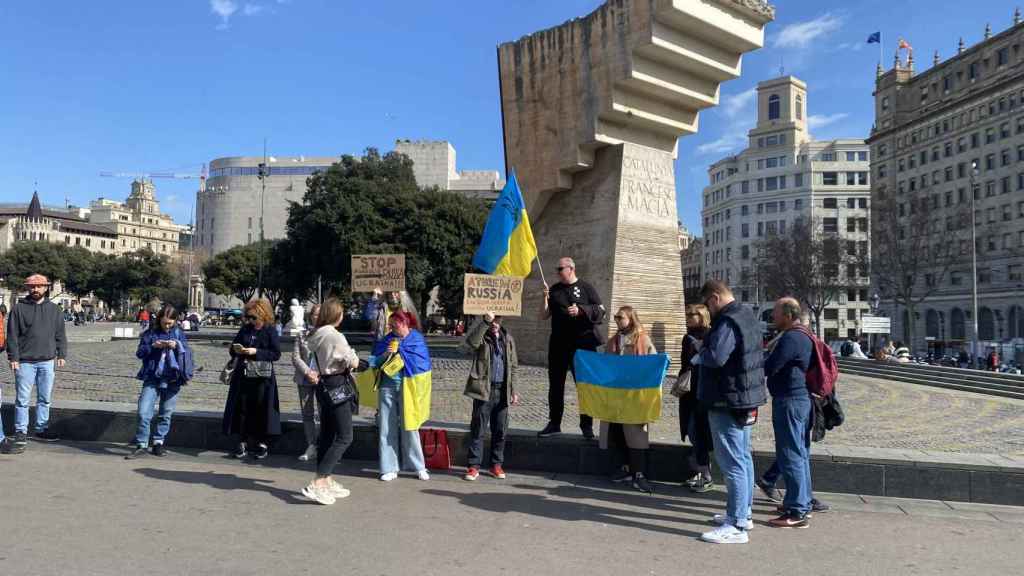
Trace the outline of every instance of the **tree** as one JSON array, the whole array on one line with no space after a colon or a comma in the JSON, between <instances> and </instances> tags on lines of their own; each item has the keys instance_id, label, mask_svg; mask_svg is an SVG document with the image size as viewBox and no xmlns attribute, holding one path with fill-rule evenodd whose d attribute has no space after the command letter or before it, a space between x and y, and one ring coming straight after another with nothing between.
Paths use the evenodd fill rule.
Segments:
<instances>
[{"instance_id":1,"label":"tree","mask_svg":"<svg viewBox=\"0 0 1024 576\"><path fill-rule=\"evenodd\" d=\"M9 288L16 291L23 285L25 279L32 274L42 274L46 276L52 281L66 279L68 270L65 245L52 243L45 241L24 241L16 243L0 257L0 276Z\"/></svg>"},{"instance_id":2,"label":"tree","mask_svg":"<svg viewBox=\"0 0 1024 576\"><path fill-rule=\"evenodd\" d=\"M80 246L69 247L62 245L57 245L62 247L62 256L65 261L66 274L63 279L66 291L80 297L89 294L94 276L97 272L99 256Z\"/></svg>"},{"instance_id":3,"label":"tree","mask_svg":"<svg viewBox=\"0 0 1024 576\"><path fill-rule=\"evenodd\" d=\"M914 319L917 307L937 291L952 268L965 256L970 254L969 227L970 212L960 212L955 219L948 219L945 233L939 234L939 221L933 211L938 208L938 203L929 204L927 196L914 193L904 196L886 195L882 191L875 200L872 212L874 265L872 272L882 297L904 307L910 319L909 325L910 347L915 341Z\"/></svg>"},{"instance_id":4,"label":"tree","mask_svg":"<svg viewBox=\"0 0 1024 576\"><path fill-rule=\"evenodd\" d=\"M202 267L207 290L212 293L224 295L231 295L243 302L248 302L257 291L258 277L258 255L256 244L248 244L235 246L210 258Z\"/></svg>"},{"instance_id":5,"label":"tree","mask_svg":"<svg viewBox=\"0 0 1024 576\"><path fill-rule=\"evenodd\" d=\"M435 285L440 287L442 306L450 316L461 312L462 275L470 269L470 258L480 239L487 214L485 202L434 188L422 189L417 186L410 158L392 152L383 157L371 147L361 160L347 155L325 172L311 177L302 203L293 203L289 208L287 249L291 257L291 278L286 280L295 294L309 293L320 278L331 292L343 296L350 292L351 254L402 253L406 256L406 289L423 310Z\"/></svg>"},{"instance_id":6,"label":"tree","mask_svg":"<svg viewBox=\"0 0 1024 576\"><path fill-rule=\"evenodd\" d=\"M792 296L801 302L811 313L814 328L819 337L823 337L822 315L826 307L833 303L843 291L850 287L859 285L859 278L866 278L868 256L855 245L853 250L844 249L843 242L837 231L825 231L821 221L810 221L799 217L794 222L790 233L771 235L759 244L756 262L759 282L763 285L769 298ZM850 265L855 274L850 275Z\"/></svg>"}]
</instances>

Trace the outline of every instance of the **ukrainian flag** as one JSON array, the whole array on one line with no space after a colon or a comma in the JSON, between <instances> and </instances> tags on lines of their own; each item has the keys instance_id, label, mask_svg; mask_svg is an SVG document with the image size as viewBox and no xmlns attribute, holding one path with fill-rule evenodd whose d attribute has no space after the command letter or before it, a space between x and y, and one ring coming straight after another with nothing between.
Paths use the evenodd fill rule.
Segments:
<instances>
[{"instance_id":1,"label":"ukrainian flag","mask_svg":"<svg viewBox=\"0 0 1024 576\"><path fill-rule=\"evenodd\" d=\"M432 368L426 341L420 332L412 330L408 336L399 340L398 353L393 355L388 353L388 348L391 341L398 338L393 334L389 334L375 344L370 360L371 368L357 375L357 385L360 405L374 408L378 408L378 379L385 374L392 377L400 373L402 378L403 428L410 431L419 429L422 424L429 419L432 384Z\"/></svg>"},{"instance_id":2,"label":"ukrainian flag","mask_svg":"<svg viewBox=\"0 0 1024 576\"><path fill-rule=\"evenodd\" d=\"M574 358L575 376L580 407L580 412L606 422L629 424L645 424L659 420L662 404L662 386L670 361L668 354L640 355L617 355L578 350Z\"/></svg>"},{"instance_id":3,"label":"ukrainian flag","mask_svg":"<svg viewBox=\"0 0 1024 576\"><path fill-rule=\"evenodd\" d=\"M510 276L523 278L530 274L532 262L537 256L537 250L524 201L514 171L492 209L485 226L480 246L474 256L472 263L474 267L488 274Z\"/></svg>"}]
</instances>

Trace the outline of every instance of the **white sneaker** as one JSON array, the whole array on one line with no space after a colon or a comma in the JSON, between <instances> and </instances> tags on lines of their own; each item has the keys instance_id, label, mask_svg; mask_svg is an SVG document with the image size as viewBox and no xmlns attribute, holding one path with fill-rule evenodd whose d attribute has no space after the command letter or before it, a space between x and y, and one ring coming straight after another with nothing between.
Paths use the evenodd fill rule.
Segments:
<instances>
[{"instance_id":1,"label":"white sneaker","mask_svg":"<svg viewBox=\"0 0 1024 576\"><path fill-rule=\"evenodd\" d=\"M738 529L731 525L723 525L709 532L703 533L700 538L704 541L712 543L725 544L738 544L747 543L749 539L747 531Z\"/></svg>"},{"instance_id":2,"label":"white sneaker","mask_svg":"<svg viewBox=\"0 0 1024 576\"><path fill-rule=\"evenodd\" d=\"M388 482L395 480L398 477L396 472L383 473L380 477L379 477L381 481Z\"/></svg>"},{"instance_id":3,"label":"white sneaker","mask_svg":"<svg viewBox=\"0 0 1024 576\"><path fill-rule=\"evenodd\" d=\"M315 459L317 455L317 445L313 444L309 444L307 448L303 454L298 457L298 461L307 461Z\"/></svg>"},{"instance_id":4,"label":"white sneaker","mask_svg":"<svg viewBox=\"0 0 1024 576\"><path fill-rule=\"evenodd\" d=\"M342 484L336 482L332 479L329 486L329 493L337 499L347 498L350 494L350 491L342 486Z\"/></svg>"},{"instance_id":5,"label":"white sneaker","mask_svg":"<svg viewBox=\"0 0 1024 576\"><path fill-rule=\"evenodd\" d=\"M424 469L417 472L417 475L420 480L426 481L430 479L429 472L425 469Z\"/></svg>"},{"instance_id":6,"label":"white sneaker","mask_svg":"<svg viewBox=\"0 0 1024 576\"><path fill-rule=\"evenodd\" d=\"M313 501L325 505L331 505L335 503L335 497L327 491L319 488L315 484L311 483L302 489L302 494Z\"/></svg>"},{"instance_id":7,"label":"white sneaker","mask_svg":"<svg viewBox=\"0 0 1024 576\"><path fill-rule=\"evenodd\" d=\"M717 526L721 526L725 525L726 521L726 515L722 514L715 514L712 519L712 523ZM750 518L745 521L740 521L736 527L747 531L751 530L755 526Z\"/></svg>"}]
</instances>

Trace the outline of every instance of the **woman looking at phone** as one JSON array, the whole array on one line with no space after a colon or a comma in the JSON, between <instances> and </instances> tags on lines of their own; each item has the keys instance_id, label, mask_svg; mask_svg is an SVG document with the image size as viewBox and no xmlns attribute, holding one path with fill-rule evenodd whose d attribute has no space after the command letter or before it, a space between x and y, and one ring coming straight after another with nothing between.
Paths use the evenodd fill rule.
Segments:
<instances>
[{"instance_id":1,"label":"woman looking at phone","mask_svg":"<svg viewBox=\"0 0 1024 576\"><path fill-rule=\"evenodd\" d=\"M183 331L177 325L178 314L174 307L166 304L156 315L155 319L141 335L136 355L142 362L142 366L136 377L143 382L138 401L138 423L133 450L125 459L135 459L146 455L150 442L150 423L153 418L155 405L159 404L156 429L152 436L152 452L156 457L165 455L164 442L170 428L171 421L180 387L187 383L188 373L186 364L191 365L190 351Z\"/></svg>"},{"instance_id":2,"label":"woman looking at phone","mask_svg":"<svg viewBox=\"0 0 1024 576\"><path fill-rule=\"evenodd\" d=\"M224 435L238 435L239 443L234 456L243 459L251 448L256 459L264 459L269 453L269 438L281 434L278 391L273 363L280 359L281 353L279 340L270 303L265 298L246 302L243 311L243 323L232 344L229 352L235 363L231 378L222 424Z\"/></svg>"}]
</instances>

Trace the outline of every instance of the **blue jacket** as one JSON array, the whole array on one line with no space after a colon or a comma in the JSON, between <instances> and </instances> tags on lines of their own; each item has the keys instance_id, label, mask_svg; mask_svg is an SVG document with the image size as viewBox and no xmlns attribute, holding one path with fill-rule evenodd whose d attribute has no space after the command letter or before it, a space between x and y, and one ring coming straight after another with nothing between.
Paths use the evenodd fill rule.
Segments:
<instances>
[{"instance_id":1,"label":"blue jacket","mask_svg":"<svg viewBox=\"0 0 1024 576\"><path fill-rule=\"evenodd\" d=\"M804 334L796 330L787 330L777 341L774 348L765 361L764 370L767 377L768 390L774 398L808 394L805 375L810 363L813 350L811 340Z\"/></svg>"},{"instance_id":2,"label":"blue jacket","mask_svg":"<svg viewBox=\"0 0 1024 576\"><path fill-rule=\"evenodd\" d=\"M136 377L145 382L150 381L165 382L169 384L184 385L193 377L193 364L192 353L189 347L184 332L176 325L170 332L165 332L155 327L141 333L136 355L143 363ZM177 342L177 347L173 350L152 347L159 340L173 340Z\"/></svg>"}]
</instances>

